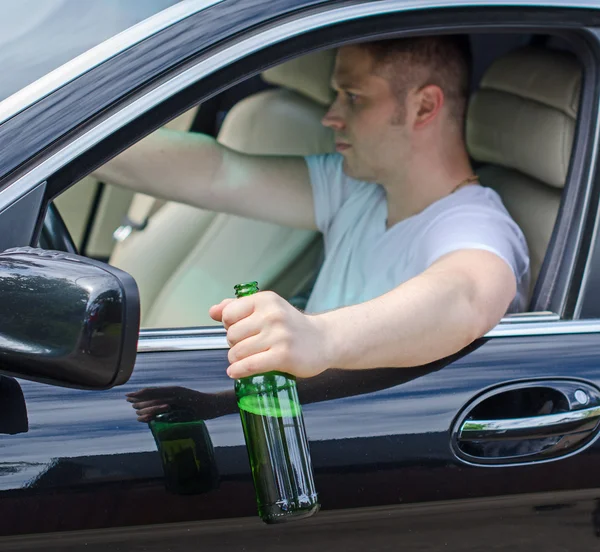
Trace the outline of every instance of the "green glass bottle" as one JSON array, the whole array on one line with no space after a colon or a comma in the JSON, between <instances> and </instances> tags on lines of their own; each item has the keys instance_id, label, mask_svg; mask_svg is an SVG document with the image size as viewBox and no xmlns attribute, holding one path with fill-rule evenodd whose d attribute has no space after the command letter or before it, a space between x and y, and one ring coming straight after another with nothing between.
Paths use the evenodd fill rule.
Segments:
<instances>
[{"instance_id":1,"label":"green glass bottle","mask_svg":"<svg viewBox=\"0 0 600 552\"><path fill-rule=\"evenodd\" d=\"M309 517L318 511L320 507L315 487L307 436L294 377L280 372L271 372L235 380L235 391L239 408L251 467L260 518L267 523L276 523ZM258 292L257 281L234 286L236 297L240 298Z\"/></svg>"},{"instance_id":2,"label":"green glass bottle","mask_svg":"<svg viewBox=\"0 0 600 552\"><path fill-rule=\"evenodd\" d=\"M160 454L164 473L166 490L178 494L199 494L217 488L219 484L219 477L214 455L214 448L204 421L198 418L192 413L186 410L177 410L157 415L149 424Z\"/></svg>"}]
</instances>

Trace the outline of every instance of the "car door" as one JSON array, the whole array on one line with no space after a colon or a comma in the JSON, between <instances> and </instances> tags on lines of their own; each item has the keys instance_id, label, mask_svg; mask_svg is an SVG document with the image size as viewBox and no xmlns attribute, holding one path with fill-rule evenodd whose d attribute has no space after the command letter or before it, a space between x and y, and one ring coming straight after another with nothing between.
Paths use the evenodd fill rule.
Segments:
<instances>
[{"instance_id":1,"label":"car door","mask_svg":"<svg viewBox=\"0 0 600 552\"><path fill-rule=\"evenodd\" d=\"M586 94L587 122L580 128L575 178L590 184L569 199L580 207L572 217L561 214L554 241L569 245L569 254L547 263L541 287L550 286L546 302L550 311L508 318L494 330L455 356L425 367L347 372L333 371L299 384L322 510L310 520L267 528L257 517L251 477L238 413L230 395L232 383L226 375L227 345L223 328L207 328L141 331L135 372L125 385L100 393L50 387L21 380L29 422L28 432L2 436L0 548L8 550L211 550L297 550L320 546L335 550L439 550L519 549L573 550L596 545L600 479L595 470L600 379L597 363L600 335L592 289L597 273L595 229L594 141L582 138L595 135L597 91ZM258 68L276 60L271 44L292 55L309 46L296 38L305 32L314 46L368 34L369 30L428 28L453 24L459 29L522 24L523 10L494 10L482 3L467 10L437 10L423 1L419 8L404 2L311 5L274 2L269 9L224 1L193 13L52 93L44 105L54 126L40 127L38 135L24 135L21 148L7 148L0 184L0 229L14 222L16 208L29 213L3 242L4 247L35 241L47 203L80 175L197 99L247 71L234 64L245 56ZM201 489L191 494L167 487L169 476L149 425L137 421L126 394L152 387L168 405L191 405L208 430L201 443L214 450L213 470ZM132 76L59 119L69 93L80 98L94 79L117 73L125 67ZM585 26L592 12L537 10L525 10L533 25ZM7 137L37 112L35 103L0 126L0 136ZM249 59L253 48L272 57ZM154 65L146 65L150 49ZM218 40L220 49L209 49Z\"/></svg>"}]
</instances>

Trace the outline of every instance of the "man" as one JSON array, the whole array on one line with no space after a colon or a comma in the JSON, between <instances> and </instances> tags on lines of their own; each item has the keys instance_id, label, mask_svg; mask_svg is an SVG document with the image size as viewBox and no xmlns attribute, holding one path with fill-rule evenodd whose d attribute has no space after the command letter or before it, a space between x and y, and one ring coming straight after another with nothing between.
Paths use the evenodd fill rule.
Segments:
<instances>
[{"instance_id":1,"label":"man","mask_svg":"<svg viewBox=\"0 0 600 552\"><path fill-rule=\"evenodd\" d=\"M265 292L237 300L227 299L210 309L211 318L224 324L230 346L228 375L237 378L264 371L282 370L300 377L314 376L330 368L354 369L419 366L457 352L496 325L506 311L524 308L527 294L529 263L525 239L502 205L496 193L479 185L470 165L463 134L469 72L462 41L454 36L396 40L343 47L338 52L332 83L338 95L322 122L335 131L337 155L302 158L249 156L226 149L208 137L160 130L110 163L100 172L109 180L144 192L206 208L324 232L325 260L307 307L309 314L298 311L274 293ZM163 189L172 165L178 165L178 181L168 190Z\"/></svg>"}]
</instances>

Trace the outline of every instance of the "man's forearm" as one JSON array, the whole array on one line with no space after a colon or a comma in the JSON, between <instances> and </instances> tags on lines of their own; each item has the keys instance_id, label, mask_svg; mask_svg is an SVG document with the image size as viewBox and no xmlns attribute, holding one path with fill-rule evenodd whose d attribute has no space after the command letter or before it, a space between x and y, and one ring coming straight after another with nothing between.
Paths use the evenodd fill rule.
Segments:
<instances>
[{"instance_id":1,"label":"man's forearm","mask_svg":"<svg viewBox=\"0 0 600 552\"><path fill-rule=\"evenodd\" d=\"M215 181L222 162L222 149L213 138L208 136L166 129L160 129L131 147L95 171L96 177L111 183L153 196L203 207L210 203L211 185Z\"/></svg>"},{"instance_id":2,"label":"man's forearm","mask_svg":"<svg viewBox=\"0 0 600 552\"><path fill-rule=\"evenodd\" d=\"M453 354L460 350L492 328L502 316L510 301L510 290L507 294L507 299L490 308L484 304L485 300L475 294L469 279L458 276L450 277L424 273L382 296L364 303L318 315L321 320L328 343L327 356L329 367L348 369L421 366Z\"/></svg>"},{"instance_id":3,"label":"man's forearm","mask_svg":"<svg viewBox=\"0 0 600 552\"><path fill-rule=\"evenodd\" d=\"M316 230L312 194L307 165L303 157L265 156L242 153L222 145L210 136L161 128L95 171L95 175L105 181L156 197L214 211L236 215L294 227Z\"/></svg>"}]
</instances>

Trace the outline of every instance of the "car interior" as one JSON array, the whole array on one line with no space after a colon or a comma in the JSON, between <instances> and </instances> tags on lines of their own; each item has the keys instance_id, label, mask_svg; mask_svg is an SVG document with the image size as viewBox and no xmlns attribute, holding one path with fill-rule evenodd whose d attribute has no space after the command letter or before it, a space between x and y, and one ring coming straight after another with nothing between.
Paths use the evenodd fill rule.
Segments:
<instances>
[{"instance_id":1,"label":"car interior","mask_svg":"<svg viewBox=\"0 0 600 552\"><path fill-rule=\"evenodd\" d=\"M143 328L206 326L217 325L208 315L209 306L232 294L235 283L257 279L262 289L273 289L301 309L306 302L324 254L320 234L199 209L130 192L88 177L54 200L82 253L106 260L134 276L140 289ZM577 117L582 77L581 66L565 40L552 37L518 34L471 35L473 58L472 92L467 113L466 130L467 147L482 184L496 190L527 238L531 263L531 298L535 293L535 285L552 234L568 172ZM172 120L167 126L181 130L214 134L223 145L248 153L301 155L334 152L333 133L321 125L321 119L334 95L329 83L336 53L331 49L298 57L272 68Z\"/></svg>"}]
</instances>

